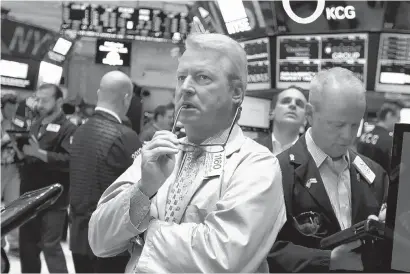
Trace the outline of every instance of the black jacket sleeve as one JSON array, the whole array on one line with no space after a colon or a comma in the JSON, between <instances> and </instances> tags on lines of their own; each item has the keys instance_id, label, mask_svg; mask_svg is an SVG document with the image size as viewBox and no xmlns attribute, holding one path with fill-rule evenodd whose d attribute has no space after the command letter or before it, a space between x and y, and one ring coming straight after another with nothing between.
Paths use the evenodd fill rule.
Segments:
<instances>
[{"instance_id":1,"label":"black jacket sleeve","mask_svg":"<svg viewBox=\"0 0 410 274\"><path fill-rule=\"evenodd\" d=\"M56 151L47 151L47 159L48 163L53 164L61 168L69 168L69 162L70 158L69 151L73 136L77 127L74 124L67 120L63 125L63 127Z\"/></svg>"},{"instance_id":2,"label":"black jacket sleeve","mask_svg":"<svg viewBox=\"0 0 410 274\"><path fill-rule=\"evenodd\" d=\"M141 148L141 143L137 135L134 131L129 128L127 128L113 143L107 155L106 161L108 166L112 167L118 171L118 177L129 168L132 164L134 160L132 156L134 152ZM109 185L103 187L103 189L108 188Z\"/></svg>"}]
</instances>

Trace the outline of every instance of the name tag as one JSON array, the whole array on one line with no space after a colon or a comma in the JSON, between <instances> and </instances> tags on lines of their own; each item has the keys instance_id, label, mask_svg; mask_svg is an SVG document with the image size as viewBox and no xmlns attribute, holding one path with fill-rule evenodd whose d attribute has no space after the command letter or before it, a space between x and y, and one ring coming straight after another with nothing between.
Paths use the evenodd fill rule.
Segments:
<instances>
[{"instance_id":1,"label":"name tag","mask_svg":"<svg viewBox=\"0 0 410 274\"><path fill-rule=\"evenodd\" d=\"M205 176L208 177L221 176L223 172L225 161L225 152L223 151L224 152L214 153L208 153L206 157L205 166Z\"/></svg>"},{"instance_id":2,"label":"name tag","mask_svg":"<svg viewBox=\"0 0 410 274\"><path fill-rule=\"evenodd\" d=\"M60 128L60 125L56 124L48 124L46 128L47 131L54 132L58 132Z\"/></svg>"},{"instance_id":3,"label":"name tag","mask_svg":"<svg viewBox=\"0 0 410 274\"><path fill-rule=\"evenodd\" d=\"M365 179L369 184L371 184L373 183L376 176L375 174L361 158L362 157L357 156L353 162L353 164L359 172Z\"/></svg>"},{"instance_id":4,"label":"name tag","mask_svg":"<svg viewBox=\"0 0 410 274\"><path fill-rule=\"evenodd\" d=\"M24 127L24 121L21 120L17 118L15 118L13 122L13 123L19 127Z\"/></svg>"}]
</instances>

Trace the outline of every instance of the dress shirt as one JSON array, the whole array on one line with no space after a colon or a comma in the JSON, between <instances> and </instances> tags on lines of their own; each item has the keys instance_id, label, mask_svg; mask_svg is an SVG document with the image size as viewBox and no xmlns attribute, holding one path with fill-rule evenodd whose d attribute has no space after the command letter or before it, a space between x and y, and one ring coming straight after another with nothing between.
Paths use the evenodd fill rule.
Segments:
<instances>
[{"instance_id":1,"label":"dress shirt","mask_svg":"<svg viewBox=\"0 0 410 274\"><path fill-rule=\"evenodd\" d=\"M311 135L311 129L309 128L306 134L306 143L308 151L312 156L318 168L327 193L340 226L342 230L351 227L351 192L350 171L349 172L350 165L348 150L339 160L334 160L320 149L315 143Z\"/></svg>"},{"instance_id":2,"label":"dress shirt","mask_svg":"<svg viewBox=\"0 0 410 274\"><path fill-rule=\"evenodd\" d=\"M282 145L276 138L273 131L272 132L271 136L272 140L272 152L275 156L286 150L296 143L297 139L298 141L299 136L297 136L295 140L292 141L292 142L285 145Z\"/></svg>"},{"instance_id":3,"label":"dress shirt","mask_svg":"<svg viewBox=\"0 0 410 274\"><path fill-rule=\"evenodd\" d=\"M119 122L120 123L122 123L122 121L118 114L117 114L111 110L108 109L103 107L97 107L96 106L95 111L101 111L109 114L116 118Z\"/></svg>"}]
</instances>

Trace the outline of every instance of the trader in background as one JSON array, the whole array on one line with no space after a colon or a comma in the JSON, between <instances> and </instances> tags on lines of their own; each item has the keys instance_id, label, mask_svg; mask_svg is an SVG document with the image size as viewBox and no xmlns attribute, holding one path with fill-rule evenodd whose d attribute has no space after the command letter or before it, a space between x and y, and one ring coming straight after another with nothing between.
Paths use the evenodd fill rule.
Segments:
<instances>
[{"instance_id":1,"label":"trader in background","mask_svg":"<svg viewBox=\"0 0 410 274\"><path fill-rule=\"evenodd\" d=\"M129 127L124 125L120 117L124 117L130 105L132 93L132 83L128 76L118 71L112 71L102 77L98 94L98 100L94 115L86 123L79 127L74 135L71 147L70 176L70 217L71 221L70 240L70 246L73 256L74 265L77 273L124 273L126 265L129 259L129 253L110 258L97 258L90 248L88 241L88 223L100 197L110 184L116 180L133 162L132 154L140 148L141 144L136 133Z\"/></svg>"},{"instance_id":2,"label":"trader in background","mask_svg":"<svg viewBox=\"0 0 410 274\"><path fill-rule=\"evenodd\" d=\"M287 221L280 233L268 257L270 272L327 272L335 270L360 271L377 269L379 261L372 253L360 253L354 250L360 246L360 241L341 245L331 250L323 250L320 246L321 239L348 228L357 223L366 220L371 214L383 221L382 205L386 202L388 185L388 174L375 162L350 150L349 147L355 138L366 107L365 90L361 81L349 70L337 67L319 72L311 82L309 101L306 107L307 118L311 128L290 148L277 156L281 167L275 166L272 172L281 173L286 205ZM373 245L369 250L376 250Z\"/></svg>"},{"instance_id":3,"label":"trader in background","mask_svg":"<svg viewBox=\"0 0 410 274\"><path fill-rule=\"evenodd\" d=\"M17 129L13 122L18 104L18 99L16 95L11 93L9 94L5 94L1 96L1 201L5 203L6 205L18 198L20 195L20 178L17 164L19 159L18 155L18 149L14 149L18 146L15 141L7 132L7 130L13 130ZM7 234L7 240L9 244L9 252L13 255L19 255L18 236L18 229L16 229Z\"/></svg>"},{"instance_id":4,"label":"trader in background","mask_svg":"<svg viewBox=\"0 0 410 274\"><path fill-rule=\"evenodd\" d=\"M247 84L247 62L245 50L235 41L227 36L219 34L195 34L186 39L186 50L179 60L175 98L179 118L186 130L187 138L178 140L174 133L164 130L156 132L154 138L139 151L133 165L106 190L90 220L89 229L90 246L96 255L107 257L129 250L133 253L126 272L170 273L175 272L183 273L268 272L266 256L285 220L285 210L280 173L273 174L265 171L278 162L268 150L245 136L237 123Z\"/></svg>"},{"instance_id":5,"label":"trader in background","mask_svg":"<svg viewBox=\"0 0 410 274\"><path fill-rule=\"evenodd\" d=\"M269 135L256 139L257 142L265 146L275 155L277 155L291 146L298 140L300 129L305 124L305 106L307 102L306 97L301 89L297 87L291 87L284 90L274 97L272 103L273 107L271 113L270 118L273 122L273 130Z\"/></svg>"},{"instance_id":6,"label":"trader in background","mask_svg":"<svg viewBox=\"0 0 410 274\"><path fill-rule=\"evenodd\" d=\"M141 142L143 142L150 141L153 137L155 133L156 132L160 130L169 130L172 128L174 115L174 105L171 103L165 106L161 105L156 108L154 112L154 119L152 122L152 124L145 128L141 133L139 137L140 137Z\"/></svg>"},{"instance_id":7,"label":"trader in background","mask_svg":"<svg viewBox=\"0 0 410 274\"><path fill-rule=\"evenodd\" d=\"M394 125L400 122L400 114L401 108L397 104L391 103L384 103L378 113L378 122L374 128L371 131L363 133L360 138L357 145L357 151L367 157L373 160L379 164L388 172L390 172L390 165L393 136Z\"/></svg>"},{"instance_id":8,"label":"trader in background","mask_svg":"<svg viewBox=\"0 0 410 274\"><path fill-rule=\"evenodd\" d=\"M20 249L21 269L22 273L41 273L40 253L43 251L50 273L67 273L67 265L60 242L62 237L65 220L67 213L69 185L69 152L70 142L77 127L68 120L62 110L63 98L63 92L58 86L51 84L42 84L35 93L36 108L40 116L31 127L29 144L22 147L25 158L20 170L21 180L20 194L58 183L63 186L64 190L57 202L49 209L23 225L20 229Z\"/></svg>"}]
</instances>

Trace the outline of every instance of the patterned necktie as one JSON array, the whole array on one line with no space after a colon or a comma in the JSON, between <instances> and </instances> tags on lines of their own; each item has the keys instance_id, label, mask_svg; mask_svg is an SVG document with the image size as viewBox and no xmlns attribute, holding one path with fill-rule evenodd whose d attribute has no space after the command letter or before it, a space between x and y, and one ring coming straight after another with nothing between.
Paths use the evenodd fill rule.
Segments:
<instances>
[{"instance_id":1,"label":"patterned necktie","mask_svg":"<svg viewBox=\"0 0 410 274\"><path fill-rule=\"evenodd\" d=\"M199 171L200 166L203 166L205 162L205 155L204 150L198 149L193 152L186 152L182 166L178 175L175 182L171 185L170 191L167 198L165 217L165 222L178 222L181 218L183 213L182 210L183 209L182 205L187 197L190 187L195 179Z\"/></svg>"}]
</instances>

